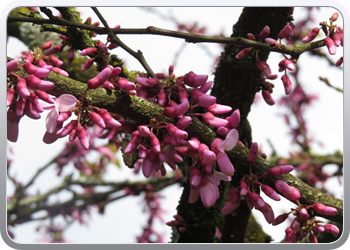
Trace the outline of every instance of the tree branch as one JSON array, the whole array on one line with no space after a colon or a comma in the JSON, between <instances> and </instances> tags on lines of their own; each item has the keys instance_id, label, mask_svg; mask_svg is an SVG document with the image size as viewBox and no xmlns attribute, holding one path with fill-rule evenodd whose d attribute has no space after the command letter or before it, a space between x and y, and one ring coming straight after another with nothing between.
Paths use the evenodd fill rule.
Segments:
<instances>
[{"instance_id":1,"label":"tree branch","mask_svg":"<svg viewBox=\"0 0 350 250\"><path fill-rule=\"evenodd\" d=\"M269 52L276 52L286 54L291 56L294 58L298 58L304 52L325 46L324 39L309 43L298 45L290 46L269 44L255 41L240 37L221 37L201 35L170 30L150 26L145 29L119 29L111 28L110 30L115 34L131 34L135 35L138 34L159 35L184 39L186 42L193 43L210 43L233 44L240 45L243 47L251 47L258 50ZM69 26L82 29L93 31L99 34L108 34L105 28L73 22L61 19L41 19L22 17L9 17L7 22L28 22L38 24L52 24Z\"/></svg>"}]
</instances>

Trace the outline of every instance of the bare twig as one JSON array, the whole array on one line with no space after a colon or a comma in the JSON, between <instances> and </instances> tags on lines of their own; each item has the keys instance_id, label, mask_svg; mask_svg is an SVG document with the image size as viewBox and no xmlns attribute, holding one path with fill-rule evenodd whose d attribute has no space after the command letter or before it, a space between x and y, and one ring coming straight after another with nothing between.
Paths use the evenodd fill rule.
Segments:
<instances>
[{"instance_id":1,"label":"bare twig","mask_svg":"<svg viewBox=\"0 0 350 250\"><path fill-rule=\"evenodd\" d=\"M105 27L105 29L112 43L117 45L121 47L131 55L138 60L147 72L152 78L156 77L154 73L148 64L143 56L142 52L139 50L136 52L134 51L121 41L110 28L108 24L96 7L92 7L93 10L99 18Z\"/></svg>"}]
</instances>

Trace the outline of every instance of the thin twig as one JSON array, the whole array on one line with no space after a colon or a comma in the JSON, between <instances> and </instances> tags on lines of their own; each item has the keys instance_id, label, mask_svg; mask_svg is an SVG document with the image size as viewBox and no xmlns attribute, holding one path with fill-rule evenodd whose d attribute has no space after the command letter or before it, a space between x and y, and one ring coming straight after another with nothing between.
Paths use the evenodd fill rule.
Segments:
<instances>
[{"instance_id":1,"label":"thin twig","mask_svg":"<svg viewBox=\"0 0 350 250\"><path fill-rule=\"evenodd\" d=\"M294 58L298 58L304 52L326 46L325 45L324 39L317 41L300 45L300 44L292 46L278 45L278 46L261 42L254 41L239 37L223 37L200 35L190 33L168 30L159 28L152 26L150 26L145 29L123 29L111 28L110 30L115 34L130 34L134 35L138 34L159 35L184 39L186 42L193 43L210 43L233 44L241 45L243 47L251 47L258 50L265 51L276 52L290 55ZM61 19L52 20L22 17L8 17L8 22L29 22L37 24L52 24L69 26L93 31L98 34L106 34L106 29L101 27L77 23ZM113 39L114 43L119 43Z\"/></svg>"},{"instance_id":2,"label":"thin twig","mask_svg":"<svg viewBox=\"0 0 350 250\"><path fill-rule=\"evenodd\" d=\"M143 56L142 52L139 50L136 52L134 51L121 41L114 33L110 28L108 24L96 7L92 7L93 10L99 18L105 27L105 29L112 43L118 45L139 61L144 68L147 72L152 78L156 78L155 74L154 73L148 64Z\"/></svg>"}]
</instances>

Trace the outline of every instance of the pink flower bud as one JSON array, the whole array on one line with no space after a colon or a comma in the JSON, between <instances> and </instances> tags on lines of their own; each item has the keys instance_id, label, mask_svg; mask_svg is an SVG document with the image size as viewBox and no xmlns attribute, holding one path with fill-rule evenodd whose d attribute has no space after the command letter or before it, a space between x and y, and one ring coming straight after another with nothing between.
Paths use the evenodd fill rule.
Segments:
<instances>
[{"instance_id":1,"label":"pink flower bud","mask_svg":"<svg viewBox=\"0 0 350 250\"><path fill-rule=\"evenodd\" d=\"M68 51L67 60L67 65L70 66L73 61L75 57L75 50L74 48L70 48Z\"/></svg>"},{"instance_id":2,"label":"pink flower bud","mask_svg":"<svg viewBox=\"0 0 350 250\"><path fill-rule=\"evenodd\" d=\"M142 164L142 172L145 177L148 178L151 176L153 167L152 161L151 163L150 160L146 158L146 160L145 158Z\"/></svg>"},{"instance_id":3,"label":"pink flower bud","mask_svg":"<svg viewBox=\"0 0 350 250\"><path fill-rule=\"evenodd\" d=\"M141 135L139 131L137 130L133 132L132 135L130 142L126 148L125 147L124 153L127 154L134 152L137 148L141 141Z\"/></svg>"},{"instance_id":4,"label":"pink flower bud","mask_svg":"<svg viewBox=\"0 0 350 250\"><path fill-rule=\"evenodd\" d=\"M295 65L295 64L290 61L291 60L285 59L281 62L283 62L284 66L288 69L292 71L293 69L294 71Z\"/></svg>"},{"instance_id":5,"label":"pink flower bud","mask_svg":"<svg viewBox=\"0 0 350 250\"><path fill-rule=\"evenodd\" d=\"M7 63L7 72L12 72L16 70L19 65L19 64L18 60L12 60L8 62Z\"/></svg>"},{"instance_id":6,"label":"pink flower bud","mask_svg":"<svg viewBox=\"0 0 350 250\"><path fill-rule=\"evenodd\" d=\"M76 130L77 135L80 141L82 146L83 146L83 148L87 150L89 147L89 143L87 131L84 128L84 127L79 124L78 124L75 130Z\"/></svg>"},{"instance_id":7,"label":"pink flower bud","mask_svg":"<svg viewBox=\"0 0 350 250\"><path fill-rule=\"evenodd\" d=\"M274 222L274 213L271 207L268 203L264 203L266 204L262 207L256 207L256 209L263 213L264 216L266 221L270 224Z\"/></svg>"},{"instance_id":8,"label":"pink flower bud","mask_svg":"<svg viewBox=\"0 0 350 250\"><path fill-rule=\"evenodd\" d=\"M310 243L318 243L318 241L316 237L311 233L309 235L309 239Z\"/></svg>"},{"instance_id":9,"label":"pink flower bud","mask_svg":"<svg viewBox=\"0 0 350 250\"><path fill-rule=\"evenodd\" d=\"M314 233L321 233L325 231L325 227L322 225L317 225L313 227L312 230Z\"/></svg>"},{"instance_id":10,"label":"pink flower bud","mask_svg":"<svg viewBox=\"0 0 350 250\"><path fill-rule=\"evenodd\" d=\"M209 91L212 85L212 81L208 81L200 87L199 90L205 94L206 93Z\"/></svg>"},{"instance_id":11,"label":"pink flower bud","mask_svg":"<svg viewBox=\"0 0 350 250\"><path fill-rule=\"evenodd\" d=\"M334 34L333 37L334 44L338 47L342 44L343 38L343 32L338 29Z\"/></svg>"},{"instance_id":12,"label":"pink flower bud","mask_svg":"<svg viewBox=\"0 0 350 250\"><path fill-rule=\"evenodd\" d=\"M97 113L93 111L92 111L90 112L89 113L89 117L91 118L92 122L101 128L105 128L105 123L101 116Z\"/></svg>"},{"instance_id":13,"label":"pink flower bud","mask_svg":"<svg viewBox=\"0 0 350 250\"><path fill-rule=\"evenodd\" d=\"M207 164L211 166L214 166L215 165L216 157L215 153L209 150L205 150L203 153L203 159L205 162Z\"/></svg>"},{"instance_id":14,"label":"pink flower bud","mask_svg":"<svg viewBox=\"0 0 350 250\"><path fill-rule=\"evenodd\" d=\"M304 43L308 43L315 39L318 34L320 30L321 29L317 27L313 29L312 30L307 36L302 39L303 44Z\"/></svg>"},{"instance_id":15,"label":"pink flower bud","mask_svg":"<svg viewBox=\"0 0 350 250\"><path fill-rule=\"evenodd\" d=\"M332 233L339 234L339 228L336 226L332 224L328 224L324 226L325 230L324 232L327 233Z\"/></svg>"},{"instance_id":16,"label":"pink flower bud","mask_svg":"<svg viewBox=\"0 0 350 250\"><path fill-rule=\"evenodd\" d=\"M160 147L160 143L157 137L157 136L152 133L150 135L150 140L154 150L156 151L154 152L160 153L161 149Z\"/></svg>"},{"instance_id":17,"label":"pink flower bud","mask_svg":"<svg viewBox=\"0 0 350 250\"><path fill-rule=\"evenodd\" d=\"M249 40L256 41L255 37L252 33L248 33L247 36Z\"/></svg>"},{"instance_id":18,"label":"pink flower bud","mask_svg":"<svg viewBox=\"0 0 350 250\"><path fill-rule=\"evenodd\" d=\"M114 89L114 85L109 81L105 81L103 84L103 87L107 89L112 90Z\"/></svg>"},{"instance_id":19,"label":"pink flower bud","mask_svg":"<svg viewBox=\"0 0 350 250\"><path fill-rule=\"evenodd\" d=\"M59 59L52 55L50 57L49 55L49 59L51 63L51 64L57 67L59 67L63 65L63 61L59 60Z\"/></svg>"},{"instance_id":20,"label":"pink flower bud","mask_svg":"<svg viewBox=\"0 0 350 250\"><path fill-rule=\"evenodd\" d=\"M222 173L226 175L227 176L233 176L234 174L234 168L230 160L226 154L226 153L221 152L217 154L216 159L217 162Z\"/></svg>"},{"instance_id":21,"label":"pink flower bud","mask_svg":"<svg viewBox=\"0 0 350 250\"><path fill-rule=\"evenodd\" d=\"M255 143L252 143L250 150L248 154L248 160L247 158L248 163L253 163L256 159L258 155L258 143L254 142Z\"/></svg>"},{"instance_id":22,"label":"pink flower bud","mask_svg":"<svg viewBox=\"0 0 350 250\"><path fill-rule=\"evenodd\" d=\"M19 133L18 125L21 118L17 116L14 110L10 108L7 112L7 139L12 142L16 142L18 138L18 131Z\"/></svg>"},{"instance_id":23,"label":"pink flower bud","mask_svg":"<svg viewBox=\"0 0 350 250\"><path fill-rule=\"evenodd\" d=\"M222 212L224 214L229 214L231 213L239 206L240 202L240 196L239 192L235 189L231 190L229 190L228 195L228 200L227 202L222 209L221 213Z\"/></svg>"},{"instance_id":24,"label":"pink flower bud","mask_svg":"<svg viewBox=\"0 0 350 250\"><path fill-rule=\"evenodd\" d=\"M274 40L276 39L270 38L266 38L265 41L266 43L271 44L275 44L279 45L278 41Z\"/></svg>"},{"instance_id":25,"label":"pink flower bud","mask_svg":"<svg viewBox=\"0 0 350 250\"><path fill-rule=\"evenodd\" d=\"M265 206L265 202L261 197L261 196L254 192L251 192L249 193L247 198L252 202L255 207L260 208L264 207Z\"/></svg>"},{"instance_id":26,"label":"pink flower bud","mask_svg":"<svg viewBox=\"0 0 350 250\"><path fill-rule=\"evenodd\" d=\"M66 77L69 77L69 74L65 71L61 69L56 67L52 67L51 71L52 71L58 74L62 75Z\"/></svg>"},{"instance_id":27,"label":"pink flower bud","mask_svg":"<svg viewBox=\"0 0 350 250\"><path fill-rule=\"evenodd\" d=\"M335 13L331 16L331 20L334 21L336 21L338 19L339 15L337 12Z\"/></svg>"},{"instance_id":28,"label":"pink flower bud","mask_svg":"<svg viewBox=\"0 0 350 250\"><path fill-rule=\"evenodd\" d=\"M9 88L11 89L7 90L7 106L10 106L12 102L14 99L15 90L13 88Z\"/></svg>"},{"instance_id":29,"label":"pink flower bud","mask_svg":"<svg viewBox=\"0 0 350 250\"><path fill-rule=\"evenodd\" d=\"M318 213L320 214L333 216L334 215L337 213L337 209L334 209L336 208L326 206L320 203L317 203L313 205L313 209Z\"/></svg>"},{"instance_id":30,"label":"pink flower bud","mask_svg":"<svg viewBox=\"0 0 350 250\"><path fill-rule=\"evenodd\" d=\"M300 192L295 188L280 180L278 180L275 182L275 186L279 192L280 192L288 199L293 201L294 200L298 200L300 197Z\"/></svg>"},{"instance_id":31,"label":"pink flower bud","mask_svg":"<svg viewBox=\"0 0 350 250\"><path fill-rule=\"evenodd\" d=\"M289 77L287 76L289 75L284 74L286 75L282 75L281 79L283 83L285 91L285 94L288 95L291 93L292 89L292 83Z\"/></svg>"},{"instance_id":32,"label":"pink flower bud","mask_svg":"<svg viewBox=\"0 0 350 250\"><path fill-rule=\"evenodd\" d=\"M71 115L72 113L71 111L67 111L65 112L61 112L58 117L57 120L57 122L62 122L66 121Z\"/></svg>"},{"instance_id":33,"label":"pink flower bud","mask_svg":"<svg viewBox=\"0 0 350 250\"><path fill-rule=\"evenodd\" d=\"M19 99L16 104L16 115L19 117L23 116L24 112L24 110L26 103L26 99L22 98L19 98Z\"/></svg>"},{"instance_id":34,"label":"pink flower bud","mask_svg":"<svg viewBox=\"0 0 350 250\"><path fill-rule=\"evenodd\" d=\"M295 168L291 165L283 165L285 166L280 166L274 167L270 169L269 168L268 174L272 176L278 176L289 173L290 172Z\"/></svg>"},{"instance_id":35,"label":"pink flower bud","mask_svg":"<svg viewBox=\"0 0 350 250\"><path fill-rule=\"evenodd\" d=\"M267 38L270 33L270 29L268 25L266 25L263 29L259 35L259 39L261 40L265 40L265 38Z\"/></svg>"},{"instance_id":36,"label":"pink flower bud","mask_svg":"<svg viewBox=\"0 0 350 250\"><path fill-rule=\"evenodd\" d=\"M224 114L229 112L233 109L230 106L218 104L216 103L214 103L214 104L210 106L205 108L208 111L214 114Z\"/></svg>"},{"instance_id":37,"label":"pink flower bud","mask_svg":"<svg viewBox=\"0 0 350 250\"><path fill-rule=\"evenodd\" d=\"M241 59L244 59L249 54L250 50L249 48L246 48L242 50L234 57L239 60Z\"/></svg>"},{"instance_id":38,"label":"pink flower bud","mask_svg":"<svg viewBox=\"0 0 350 250\"><path fill-rule=\"evenodd\" d=\"M39 119L40 118L40 114L35 110L32 103L30 99L26 99L26 104L24 108L24 114L29 117L35 120Z\"/></svg>"},{"instance_id":39,"label":"pink flower bud","mask_svg":"<svg viewBox=\"0 0 350 250\"><path fill-rule=\"evenodd\" d=\"M19 78L17 82L17 90L19 95L23 98L29 98L30 94L28 89L27 87L26 80L22 78Z\"/></svg>"},{"instance_id":40,"label":"pink flower bud","mask_svg":"<svg viewBox=\"0 0 350 250\"><path fill-rule=\"evenodd\" d=\"M280 197L275 190L270 187L271 186L266 185L262 185L261 188L261 189L267 196L276 201L280 201L281 198Z\"/></svg>"},{"instance_id":41,"label":"pink flower bud","mask_svg":"<svg viewBox=\"0 0 350 250\"><path fill-rule=\"evenodd\" d=\"M46 51L45 55L48 56L58 53L62 52L63 48L63 46L55 46L50 48Z\"/></svg>"},{"instance_id":42,"label":"pink flower bud","mask_svg":"<svg viewBox=\"0 0 350 250\"><path fill-rule=\"evenodd\" d=\"M247 195L249 190L248 191L248 186L244 179L241 179L240 184L240 194L241 196L245 196Z\"/></svg>"},{"instance_id":43,"label":"pink flower bud","mask_svg":"<svg viewBox=\"0 0 350 250\"><path fill-rule=\"evenodd\" d=\"M110 78L115 78L121 73L122 69L119 67L115 67L112 72L110 76Z\"/></svg>"},{"instance_id":44,"label":"pink flower bud","mask_svg":"<svg viewBox=\"0 0 350 250\"><path fill-rule=\"evenodd\" d=\"M262 71L262 72L267 78L271 76L271 70L268 64L265 62L261 60L257 60L256 65L256 67Z\"/></svg>"},{"instance_id":45,"label":"pink flower bud","mask_svg":"<svg viewBox=\"0 0 350 250\"><path fill-rule=\"evenodd\" d=\"M279 38L281 39L285 38L289 35L292 30L292 27L288 25L286 25L280 32L278 35Z\"/></svg>"},{"instance_id":46,"label":"pink flower bud","mask_svg":"<svg viewBox=\"0 0 350 250\"><path fill-rule=\"evenodd\" d=\"M229 123L232 128L237 128L239 124L240 120L240 113L239 109L236 109L232 114L229 119Z\"/></svg>"},{"instance_id":47,"label":"pink flower bud","mask_svg":"<svg viewBox=\"0 0 350 250\"><path fill-rule=\"evenodd\" d=\"M176 126L179 129L184 130L187 126L187 125L191 123L192 119L190 116L185 116L183 117L177 121Z\"/></svg>"},{"instance_id":48,"label":"pink flower bud","mask_svg":"<svg viewBox=\"0 0 350 250\"><path fill-rule=\"evenodd\" d=\"M110 76L112 72L112 71L111 67L106 67L95 77L89 80L87 84L89 89L95 89L102 85L105 81L107 81Z\"/></svg>"},{"instance_id":49,"label":"pink flower bud","mask_svg":"<svg viewBox=\"0 0 350 250\"><path fill-rule=\"evenodd\" d=\"M295 243L297 240L295 232L293 229L289 227L289 229L288 227L285 231L286 235L286 241L284 242L289 243Z\"/></svg>"},{"instance_id":50,"label":"pink flower bud","mask_svg":"<svg viewBox=\"0 0 350 250\"><path fill-rule=\"evenodd\" d=\"M188 141L188 147L193 150L198 150L200 143L198 139L193 137L189 140Z\"/></svg>"},{"instance_id":51,"label":"pink flower bud","mask_svg":"<svg viewBox=\"0 0 350 250\"><path fill-rule=\"evenodd\" d=\"M97 52L97 49L95 48L87 48L85 49L84 49L79 53L83 56L91 55Z\"/></svg>"},{"instance_id":52,"label":"pink flower bud","mask_svg":"<svg viewBox=\"0 0 350 250\"><path fill-rule=\"evenodd\" d=\"M182 139L186 139L188 136L187 132L184 131L179 129L174 125L171 123L169 123L166 128L169 134L169 135L174 136L177 138Z\"/></svg>"},{"instance_id":53,"label":"pink flower bud","mask_svg":"<svg viewBox=\"0 0 350 250\"><path fill-rule=\"evenodd\" d=\"M216 101L216 97L209 95L204 94L203 92L196 88L194 88L191 92L191 96L194 101L199 105L203 107L208 107L213 105Z\"/></svg>"},{"instance_id":54,"label":"pink flower bud","mask_svg":"<svg viewBox=\"0 0 350 250\"><path fill-rule=\"evenodd\" d=\"M283 214L282 214L275 218L275 219L272 223L273 226L278 225L282 223L288 218L289 214L290 213L285 213Z\"/></svg>"},{"instance_id":55,"label":"pink flower bud","mask_svg":"<svg viewBox=\"0 0 350 250\"><path fill-rule=\"evenodd\" d=\"M41 46L42 51L43 50L49 49L52 45L52 41L49 41L45 43Z\"/></svg>"},{"instance_id":56,"label":"pink flower bud","mask_svg":"<svg viewBox=\"0 0 350 250\"><path fill-rule=\"evenodd\" d=\"M60 138L64 137L71 133L77 126L78 124L76 120L73 120L71 121L66 125L64 127L57 131L56 135Z\"/></svg>"},{"instance_id":57,"label":"pink flower bud","mask_svg":"<svg viewBox=\"0 0 350 250\"><path fill-rule=\"evenodd\" d=\"M224 127L219 127L217 130L217 134L224 136L226 136L229 132L231 129L232 128Z\"/></svg>"},{"instance_id":58,"label":"pink flower bud","mask_svg":"<svg viewBox=\"0 0 350 250\"><path fill-rule=\"evenodd\" d=\"M44 91L48 91L52 89L54 87L54 83L48 81L42 80L38 78L34 75L29 75L26 77L26 81L27 83L30 87Z\"/></svg>"},{"instance_id":59,"label":"pink flower bud","mask_svg":"<svg viewBox=\"0 0 350 250\"><path fill-rule=\"evenodd\" d=\"M188 97L186 89L185 89L181 87L180 87L178 91L179 91L179 98L181 103L186 102L188 102Z\"/></svg>"},{"instance_id":60,"label":"pink flower bud","mask_svg":"<svg viewBox=\"0 0 350 250\"><path fill-rule=\"evenodd\" d=\"M95 59L93 58L91 58L87 60L83 65L80 70L82 72L83 72L90 68L92 65Z\"/></svg>"},{"instance_id":61,"label":"pink flower bud","mask_svg":"<svg viewBox=\"0 0 350 250\"><path fill-rule=\"evenodd\" d=\"M38 77L41 78L43 78L49 75L50 71L49 69L41 68L37 67L34 65L30 63L26 63L23 65L23 69L29 74L33 74Z\"/></svg>"},{"instance_id":62,"label":"pink flower bud","mask_svg":"<svg viewBox=\"0 0 350 250\"><path fill-rule=\"evenodd\" d=\"M271 106L275 104L275 102L272 97L269 91L265 90L262 90L262 94L263 98L267 104Z\"/></svg>"},{"instance_id":63,"label":"pink flower bud","mask_svg":"<svg viewBox=\"0 0 350 250\"><path fill-rule=\"evenodd\" d=\"M117 129L121 127L122 125L110 115L106 109L100 109L99 111L99 115L101 116L104 121L106 126L108 127L115 128Z\"/></svg>"},{"instance_id":64,"label":"pink flower bud","mask_svg":"<svg viewBox=\"0 0 350 250\"><path fill-rule=\"evenodd\" d=\"M190 167L189 171L190 171L191 178L190 179L190 184L193 186L199 186L200 183L202 178L201 179L201 174L198 168L197 168L193 166L194 167Z\"/></svg>"},{"instance_id":65,"label":"pink flower bud","mask_svg":"<svg viewBox=\"0 0 350 250\"><path fill-rule=\"evenodd\" d=\"M147 137L149 137L151 133L150 130L147 126L141 125L138 127L138 130L142 136Z\"/></svg>"},{"instance_id":66,"label":"pink flower bud","mask_svg":"<svg viewBox=\"0 0 350 250\"><path fill-rule=\"evenodd\" d=\"M335 66L339 67L339 65L340 67L343 62L343 57L340 58L336 61Z\"/></svg>"},{"instance_id":67,"label":"pink flower bud","mask_svg":"<svg viewBox=\"0 0 350 250\"><path fill-rule=\"evenodd\" d=\"M304 208L303 207L300 211L299 216L301 221L306 221L308 219L309 215L306 209Z\"/></svg>"},{"instance_id":68,"label":"pink flower bud","mask_svg":"<svg viewBox=\"0 0 350 250\"><path fill-rule=\"evenodd\" d=\"M334 42L330 37L326 37L325 40L324 40L330 54L332 55L336 54L336 47Z\"/></svg>"},{"instance_id":69,"label":"pink flower bud","mask_svg":"<svg viewBox=\"0 0 350 250\"><path fill-rule=\"evenodd\" d=\"M228 122L227 120L221 118L215 117L212 113L208 112L203 115L204 122L205 121L209 126L216 127L223 127L227 126Z\"/></svg>"}]
</instances>

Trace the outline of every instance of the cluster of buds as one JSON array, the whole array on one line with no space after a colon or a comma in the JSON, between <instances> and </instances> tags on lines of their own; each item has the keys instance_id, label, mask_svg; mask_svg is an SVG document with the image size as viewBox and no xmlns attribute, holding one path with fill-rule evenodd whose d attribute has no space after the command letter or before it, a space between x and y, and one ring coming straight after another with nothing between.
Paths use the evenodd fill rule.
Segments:
<instances>
[{"instance_id":1,"label":"cluster of buds","mask_svg":"<svg viewBox=\"0 0 350 250\"><path fill-rule=\"evenodd\" d=\"M177 214L173 216L174 220L172 220L166 223L166 225L170 226L171 227L175 227L181 232L185 232L188 226L188 223L179 215Z\"/></svg>"},{"instance_id":2,"label":"cluster of buds","mask_svg":"<svg viewBox=\"0 0 350 250\"><path fill-rule=\"evenodd\" d=\"M307 212L312 208L316 212L323 215L334 216L337 212L336 208L326 206L320 203L316 203L312 205L306 206L302 205L299 201L297 201L298 207L295 209L291 209L291 212L282 214L277 217L273 222L272 225L278 225L285 221L288 218L289 214L293 214L295 217L290 226L285 230L286 236L286 243L295 243L299 240L303 239L304 237L308 236L310 243L318 243L317 239L313 233L332 233L339 234L339 228L333 224L321 225L324 221L317 220L311 211L311 215Z\"/></svg>"},{"instance_id":3,"label":"cluster of buds","mask_svg":"<svg viewBox=\"0 0 350 250\"><path fill-rule=\"evenodd\" d=\"M9 61L7 64L8 79L7 88L7 98L8 140L14 142L18 140L18 124L21 118L25 115L33 119L38 119L42 116L39 115L44 111L43 107L45 104L52 104L56 101L46 93L54 87L54 83L41 79L47 77L50 73L52 71L59 73L65 76L69 76L66 72L58 68L64 63L53 56L44 56L40 48L37 48L27 54L23 64L22 64L16 60ZM24 77L20 77L14 73L17 69L20 65L28 75Z\"/></svg>"},{"instance_id":4,"label":"cluster of buds","mask_svg":"<svg viewBox=\"0 0 350 250\"><path fill-rule=\"evenodd\" d=\"M264 193L270 198L276 201L280 201L280 197L276 191L269 186L262 184L259 180L265 176L265 175L278 176L286 174L293 170L293 166L289 165L279 166L269 169L269 171L259 176L254 175L251 170L253 162L255 161L258 155L258 145L255 141L251 146L247 161L250 165L250 175L244 175L240 182L239 186L229 191L228 195L229 195L227 202L222 209L222 213L227 214L231 213L240 205L241 196L245 196L250 209L254 208L262 212L266 220L269 224L273 223L274 219L274 213L270 205L266 202L263 199L259 194L260 190ZM278 180L275 184L277 190L283 194L287 199L292 200L296 200L300 198L300 194L298 190L282 181Z\"/></svg>"},{"instance_id":5,"label":"cluster of buds","mask_svg":"<svg viewBox=\"0 0 350 250\"><path fill-rule=\"evenodd\" d=\"M256 67L262 71L262 76L260 85L262 89L262 95L265 101L269 105L274 105L275 103L271 95L273 91L274 85L266 80L275 80L279 76L276 74L272 74L270 67L267 63L263 61L258 59L258 53L259 51L252 48L245 48L238 53L235 58L239 60L247 57L250 53L255 54L257 59L256 63ZM287 57L279 63L279 72L285 71L285 74L281 78L285 90L285 94L288 95L292 92L292 83L290 79L287 74L287 70L294 70L295 65L292 61L292 59L287 59ZM268 37L270 33L270 28L267 24L260 33L258 37L260 41L265 41L266 43L279 45L279 42L273 39ZM286 38L288 39L293 36L294 24L290 23L283 28L280 32L278 36L280 40ZM248 32L247 36L249 40L257 41L254 35Z\"/></svg>"},{"instance_id":6,"label":"cluster of buds","mask_svg":"<svg viewBox=\"0 0 350 250\"><path fill-rule=\"evenodd\" d=\"M338 19L339 15L338 13L334 13L329 20L331 22L328 24L325 22L319 24L328 29L327 36L324 41L330 55L335 55L336 53L336 47L343 46L343 29L340 27L332 23L334 22ZM322 27L314 27L309 34L305 36L302 40L304 43L308 43L314 40L317 36ZM343 57L342 57L340 58L339 58L335 65L339 66L341 65L343 61Z\"/></svg>"}]
</instances>

